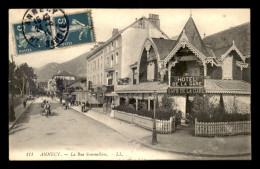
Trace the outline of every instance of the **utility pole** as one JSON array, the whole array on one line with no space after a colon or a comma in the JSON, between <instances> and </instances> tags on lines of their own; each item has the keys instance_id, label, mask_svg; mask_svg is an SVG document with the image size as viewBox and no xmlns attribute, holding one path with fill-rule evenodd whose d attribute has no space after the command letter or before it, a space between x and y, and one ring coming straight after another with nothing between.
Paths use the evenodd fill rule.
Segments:
<instances>
[{"instance_id":1,"label":"utility pole","mask_svg":"<svg viewBox=\"0 0 260 169\"><path fill-rule=\"evenodd\" d=\"M153 122L152 137L152 144L154 145L158 144L157 139L156 124L156 118L155 120L156 116L156 109L157 97L157 93L155 90L153 94L154 96L154 113Z\"/></svg>"}]
</instances>

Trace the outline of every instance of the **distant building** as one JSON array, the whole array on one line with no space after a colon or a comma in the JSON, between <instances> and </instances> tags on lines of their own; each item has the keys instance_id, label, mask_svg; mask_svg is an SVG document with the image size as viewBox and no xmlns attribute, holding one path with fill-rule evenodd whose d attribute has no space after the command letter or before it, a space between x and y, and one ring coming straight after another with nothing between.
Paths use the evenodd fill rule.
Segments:
<instances>
[{"instance_id":1,"label":"distant building","mask_svg":"<svg viewBox=\"0 0 260 169\"><path fill-rule=\"evenodd\" d=\"M72 75L66 71L63 71L57 74L53 75L52 79L56 79L59 78L65 80L75 80L76 78L76 76Z\"/></svg>"}]
</instances>

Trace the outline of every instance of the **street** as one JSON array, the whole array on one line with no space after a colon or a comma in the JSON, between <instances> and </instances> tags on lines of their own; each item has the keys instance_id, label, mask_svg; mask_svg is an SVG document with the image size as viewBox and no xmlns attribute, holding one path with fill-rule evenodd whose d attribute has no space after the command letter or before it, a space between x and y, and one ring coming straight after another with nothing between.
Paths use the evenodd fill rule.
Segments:
<instances>
[{"instance_id":1,"label":"street","mask_svg":"<svg viewBox=\"0 0 260 169\"><path fill-rule=\"evenodd\" d=\"M10 132L9 139L10 160L20 159L31 160L51 160L60 159L91 160L95 159L118 160L122 159L126 160L130 159L134 160L153 159L185 159L188 157L176 155L169 153L161 152L144 147L136 142L126 138L115 131L100 123L72 109L64 110L59 103L55 100L52 101L51 98L43 98L48 100L51 105L52 114L49 118L40 114L42 98L38 98L28 109L27 113L25 115L14 127Z\"/></svg>"},{"instance_id":2,"label":"street","mask_svg":"<svg viewBox=\"0 0 260 169\"><path fill-rule=\"evenodd\" d=\"M168 152L155 150L151 148L144 146L137 142L125 137L119 133L103 124L92 119L72 109L64 110L59 102L53 99L45 97L43 98L38 98L31 104L23 118L19 120L9 134L9 156L10 160L79 160L179 160L206 159L204 160L217 159L215 158L198 157L181 155ZM39 113L42 109L40 106L44 98L45 99L50 102L52 113L50 117L43 116Z\"/></svg>"}]
</instances>

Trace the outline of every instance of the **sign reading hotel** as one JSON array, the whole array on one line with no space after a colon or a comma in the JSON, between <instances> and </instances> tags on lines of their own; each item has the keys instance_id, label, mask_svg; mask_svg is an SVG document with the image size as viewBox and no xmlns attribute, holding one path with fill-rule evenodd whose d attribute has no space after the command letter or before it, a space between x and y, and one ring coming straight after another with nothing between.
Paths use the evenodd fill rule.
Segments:
<instances>
[{"instance_id":1,"label":"sign reading hotel","mask_svg":"<svg viewBox=\"0 0 260 169\"><path fill-rule=\"evenodd\" d=\"M167 91L167 93L175 94L190 93L203 93L205 92L204 85L204 77L202 76L172 76L171 79L171 84Z\"/></svg>"}]
</instances>

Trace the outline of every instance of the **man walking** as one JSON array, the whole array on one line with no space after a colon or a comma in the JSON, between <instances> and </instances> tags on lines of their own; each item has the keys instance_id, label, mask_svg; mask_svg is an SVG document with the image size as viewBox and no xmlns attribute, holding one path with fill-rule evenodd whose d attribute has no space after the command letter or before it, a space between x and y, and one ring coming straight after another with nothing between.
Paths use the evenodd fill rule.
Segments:
<instances>
[{"instance_id":1,"label":"man walking","mask_svg":"<svg viewBox=\"0 0 260 169\"><path fill-rule=\"evenodd\" d=\"M86 111L85 110L85 103L84 102L81 104L82 108L82 112Z\"/></svg>"},{"instance_id":2,"label":"man walking","mask_svg":"<svg viewBox=\"0 0 260 169\"><path fill-rule=\"evenodd\" d=\"M24 108L26 108L26 104L27 100L25 99L24 98L23 104Z\"/></svg>"},{"instance_id":3,"label":"man walking","mask_svg":"<svg viewBox=\"0 0 260 169\"><path fill-rule=\"evenodd\" d=\"M51 112L50 107L50 105L47 100L46 103L44 107L46 114L47 118L49 116Z\"/></svg>"}]
</instances>

